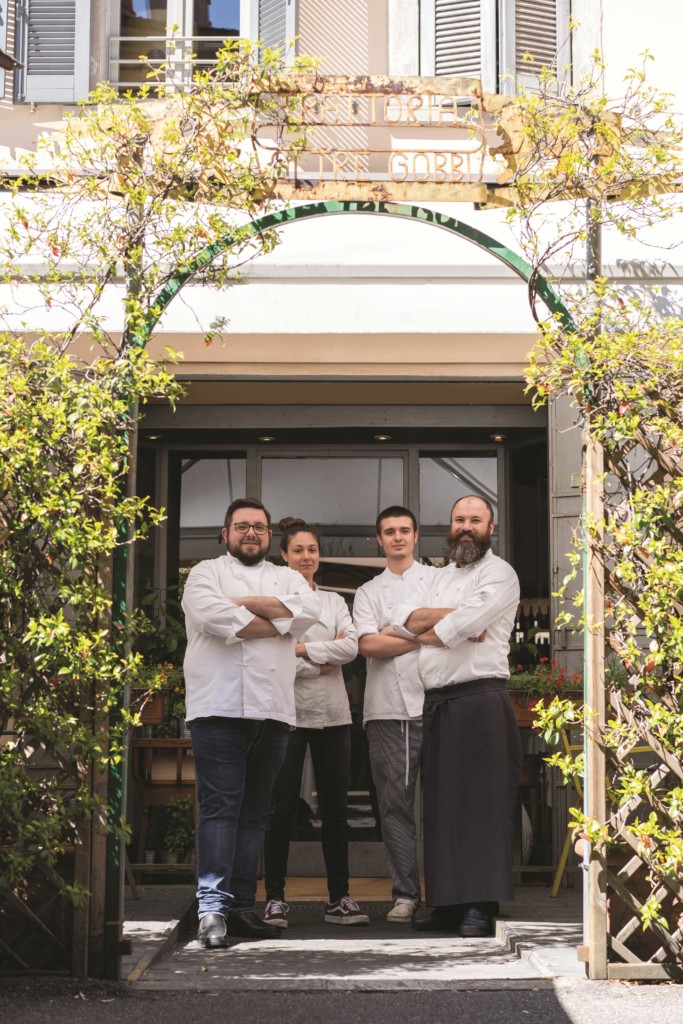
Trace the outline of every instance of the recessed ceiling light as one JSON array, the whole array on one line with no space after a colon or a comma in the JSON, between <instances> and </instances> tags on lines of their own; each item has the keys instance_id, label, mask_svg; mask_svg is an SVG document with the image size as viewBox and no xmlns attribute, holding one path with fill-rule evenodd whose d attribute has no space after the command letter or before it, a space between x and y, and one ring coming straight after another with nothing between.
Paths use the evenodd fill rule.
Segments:
<instances>
[{"instance_id":1,"label":"recessed ceiling light","mask_svg":"<svg viewBox=\"0 0 683 1024\"><path fill-rule=\"evenodd\" d=\"M379 434L374 436L374 439L378 441L384 442L392 440L391 439L391 435L385 434Z\"/></svg>"},{"instance_id":2,"label":"recessed ceiling light","mask_svg":"<svg viewBox=\"0 0 683 1024\"><path fill-rule=\"evenodd\" d=\"M502 443L506 439L506 435L501 433L495 433L490 435L490 440L496 443Z\"/></svg>"},{"instance_id":3,"label":"recessed ceiling light","mask_svg":"<svg viewBox=\"0 0 683 1024\"><path fill-rule=\"evenodd\" d=\"M264 435L259 437L258 438L259 441L265 443L273 442L276 438L273 436L268 435Z\"/></svg>"},{"instance_id":4,"label":"recessed ceiling light","mask_svg":"<svg viewBox=\"0 0 683 1024\"><path fill-rule=\"evenodd\" d=\"M155 434L147 434L149 435L145 435L146 439L151 441L155 441L160 439L161 435Z\"/></svg>"}]
</instances>

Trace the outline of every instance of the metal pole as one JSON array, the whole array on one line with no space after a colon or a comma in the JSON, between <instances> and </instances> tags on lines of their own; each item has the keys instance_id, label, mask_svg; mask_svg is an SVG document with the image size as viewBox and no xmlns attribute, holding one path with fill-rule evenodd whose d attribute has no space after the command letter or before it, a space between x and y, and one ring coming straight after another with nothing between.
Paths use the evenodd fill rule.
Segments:
<instances>
[{"instance_id":1,"label":"metal pole","mask_svg":"<svg viewBox=\"0 0 683 1024\"><path fill-rule=\"evenodd\" d=\"M603 450L591 433L588 399L584 413L583 455L584 459L583 499L584 538L584 682L585 715L584 743L585 765L584 812L588 817L602 823L606 820L606 760L600 741L605 719L604 650L604 572L602 563L587 535L587 523L597 524L601 537L604 512L602 494ZM604 851L589 850L587 841L584 845L584 943L588 949L587 974L590 980L607 979L607 911ZM601 272L601 229L599 205L589 199L587 206L586 287L588 300L591 290L596 303L595 282Z\"/></svg>"},{"instance_id":2,"label":"metal pole","mask_svg":"<svg viewBox=\"0 0 683 1024\"><path fill-rule=\"evenodd\" d=\"M120 965L124 902L125 849L122 836L113 830L107 837L102 968L102 975L107 979L120 980ZM122 655L126 657L130 654L129 624L134 602L134 559L131 541L134 524L126 522L120 524L113 561L112 593L113 597L112 622L115 643L120 645ZM134 205L128 216L132 241L131 252L124 260L124 272L126 284L126 307L141 295L142 230L144 210ZM126 818L126 791L129 750L129 736L124 736L124 759L115 765L110 763L108 774L108 814L110 828L117 829ZM135 399L129 409L127 434L126 497L134 497L137 489L137 454L139 407ZM130 326L130 309L126 308L126 323L121 340L121 354L124 358L141 343L138 332ZM122 708L129 703L128 685L110 712L109 721L120 723Z\"/></svg>"}]
</instances>

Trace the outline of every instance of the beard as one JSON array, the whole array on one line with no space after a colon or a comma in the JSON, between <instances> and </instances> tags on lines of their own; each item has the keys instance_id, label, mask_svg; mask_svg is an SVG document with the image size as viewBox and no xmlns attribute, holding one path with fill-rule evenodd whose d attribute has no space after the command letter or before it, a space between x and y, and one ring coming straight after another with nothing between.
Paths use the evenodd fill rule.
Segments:
<instances>
[{"instance_id":1,"label":"beard","mask_svg":"<svg viewBox=\"0 0 683 1024\"><path fill-rule=\"evenodd\" d=\"M264 559L266 552L260 545L258 551L250 552L243 550L239 541L235 543L228 543L227 548L228 552L246 566L253 566L259 563Z\"/></svg>"},{"instance_id":2,"label":"beard","mask_svg":"<svg viewBox=\"0 0 683 1024\"><path fill-rule=\"evenodd\" d=\"M482 559L491 546L491 539L490 535L478 539L470 534L463 535L460 531L455 535L451 532L448 536L449 557L452 562L459 566L464 566L476 563ZM464 536L470 538L465 541Z\"/></svg>"}]
</instances>

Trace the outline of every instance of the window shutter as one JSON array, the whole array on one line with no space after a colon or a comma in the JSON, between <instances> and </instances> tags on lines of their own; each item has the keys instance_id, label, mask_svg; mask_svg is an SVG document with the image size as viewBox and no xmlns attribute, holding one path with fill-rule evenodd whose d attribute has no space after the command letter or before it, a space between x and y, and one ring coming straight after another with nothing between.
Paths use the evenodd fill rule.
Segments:
<instances>
[{"instance_id":1,"label":"window shutter","mask_svg":"<svg viewBox=\"0 0 683 1024\"><path fill-rule=\"evenodd\" d=\"M570 58L569 47L569 0L503 0L504 8L501 19L503 68L508 80L504 92L515 92L520 86L533 90L537 85L539 72L543 66L556 68L557 77L561 80L566 73ZM525 55L531 56L533 61L525 59Z\"/></svg>"},{"instance_id":2,"label":"window shutter","mask_svg":"<svg viewBox=\"0 0 683 1024\"><path fill-rule=\"evenodd\" d=\"M296 33L296 0L259 0L258 36L264 47L273 49L280 48L289 60L292 55L290 45Z\"/></svg>"},{"instance_id":3,"label":"window shutter","mask_svg":"<svg viewBox=\"0 0 683 1024\"><path fill-rule=\"evenodd\" d=\"M28 102L74 103L88 96L89 84L90 0L27 0L24 8L26 21L24 35L24 99Z\"/></svg>"},{"instance_id":4,"label":"window shutter","mask_svg":"<svg viewBox=\"0 0 683 1024\"><path fill-rule=\"evenodd\" d=\"M496 77L496 21L495 0L434 0L434 74L458 77L473 77L481 79L485 91L495 91Z\"/></svg>"},{"instance_id":5,"label":"window shutter","mask_svg":"<svg viewBox=\"0 0 683 1024\"><path fill-rule=\"evenodd\" d=\"M8 0L0 0L0 49L7 53L7 27L8 5ZM4 69L0 69L0 99L4 98L6 78Z\"/></svg>"}]
</instances>

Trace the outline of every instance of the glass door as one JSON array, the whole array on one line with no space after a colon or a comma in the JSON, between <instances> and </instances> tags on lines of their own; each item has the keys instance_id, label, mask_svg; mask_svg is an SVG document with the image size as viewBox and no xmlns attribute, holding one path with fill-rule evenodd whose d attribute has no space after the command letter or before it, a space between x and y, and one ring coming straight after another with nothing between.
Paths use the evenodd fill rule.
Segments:
<instances>
[{"instance_id":1,"label":"glass door","mask_svg":"<svg viewBox=\"0 0 683 1024\"><path fill-rule=\"evenodd\" d=\"M493 548L506 555L505 503L499 501L505 481L503 450L494 446L436 446L424 449L415 444L380 448L306 445L270 447L247 445L227 451L199 447L166 449L168 472L167 582L172 584L199 560L222 554L221 529L228 504L235 498L250 494L262 500L273 518L273 539L269 558L279 560L279 520L286 516L297 516L318 526L324 542L319 585L342 595L351 608L357 587L382 571L385 563L375 537L375 521L380 510L395 503L414 509L421 524L419 555L437 564L446 556L446 540L451 508L457 497L474 492L484 494L495 508L497 524ZM385 875L386 866L362 720L365 662L360 656L343 670L352 714L352 777L349 796L350 863L354 875ZM292 874L325 875L320 844L321 826L314 775L309 761L306 766L300 796L300 811L293 838L289 869Z\"/></svg>"}]
</instances>

